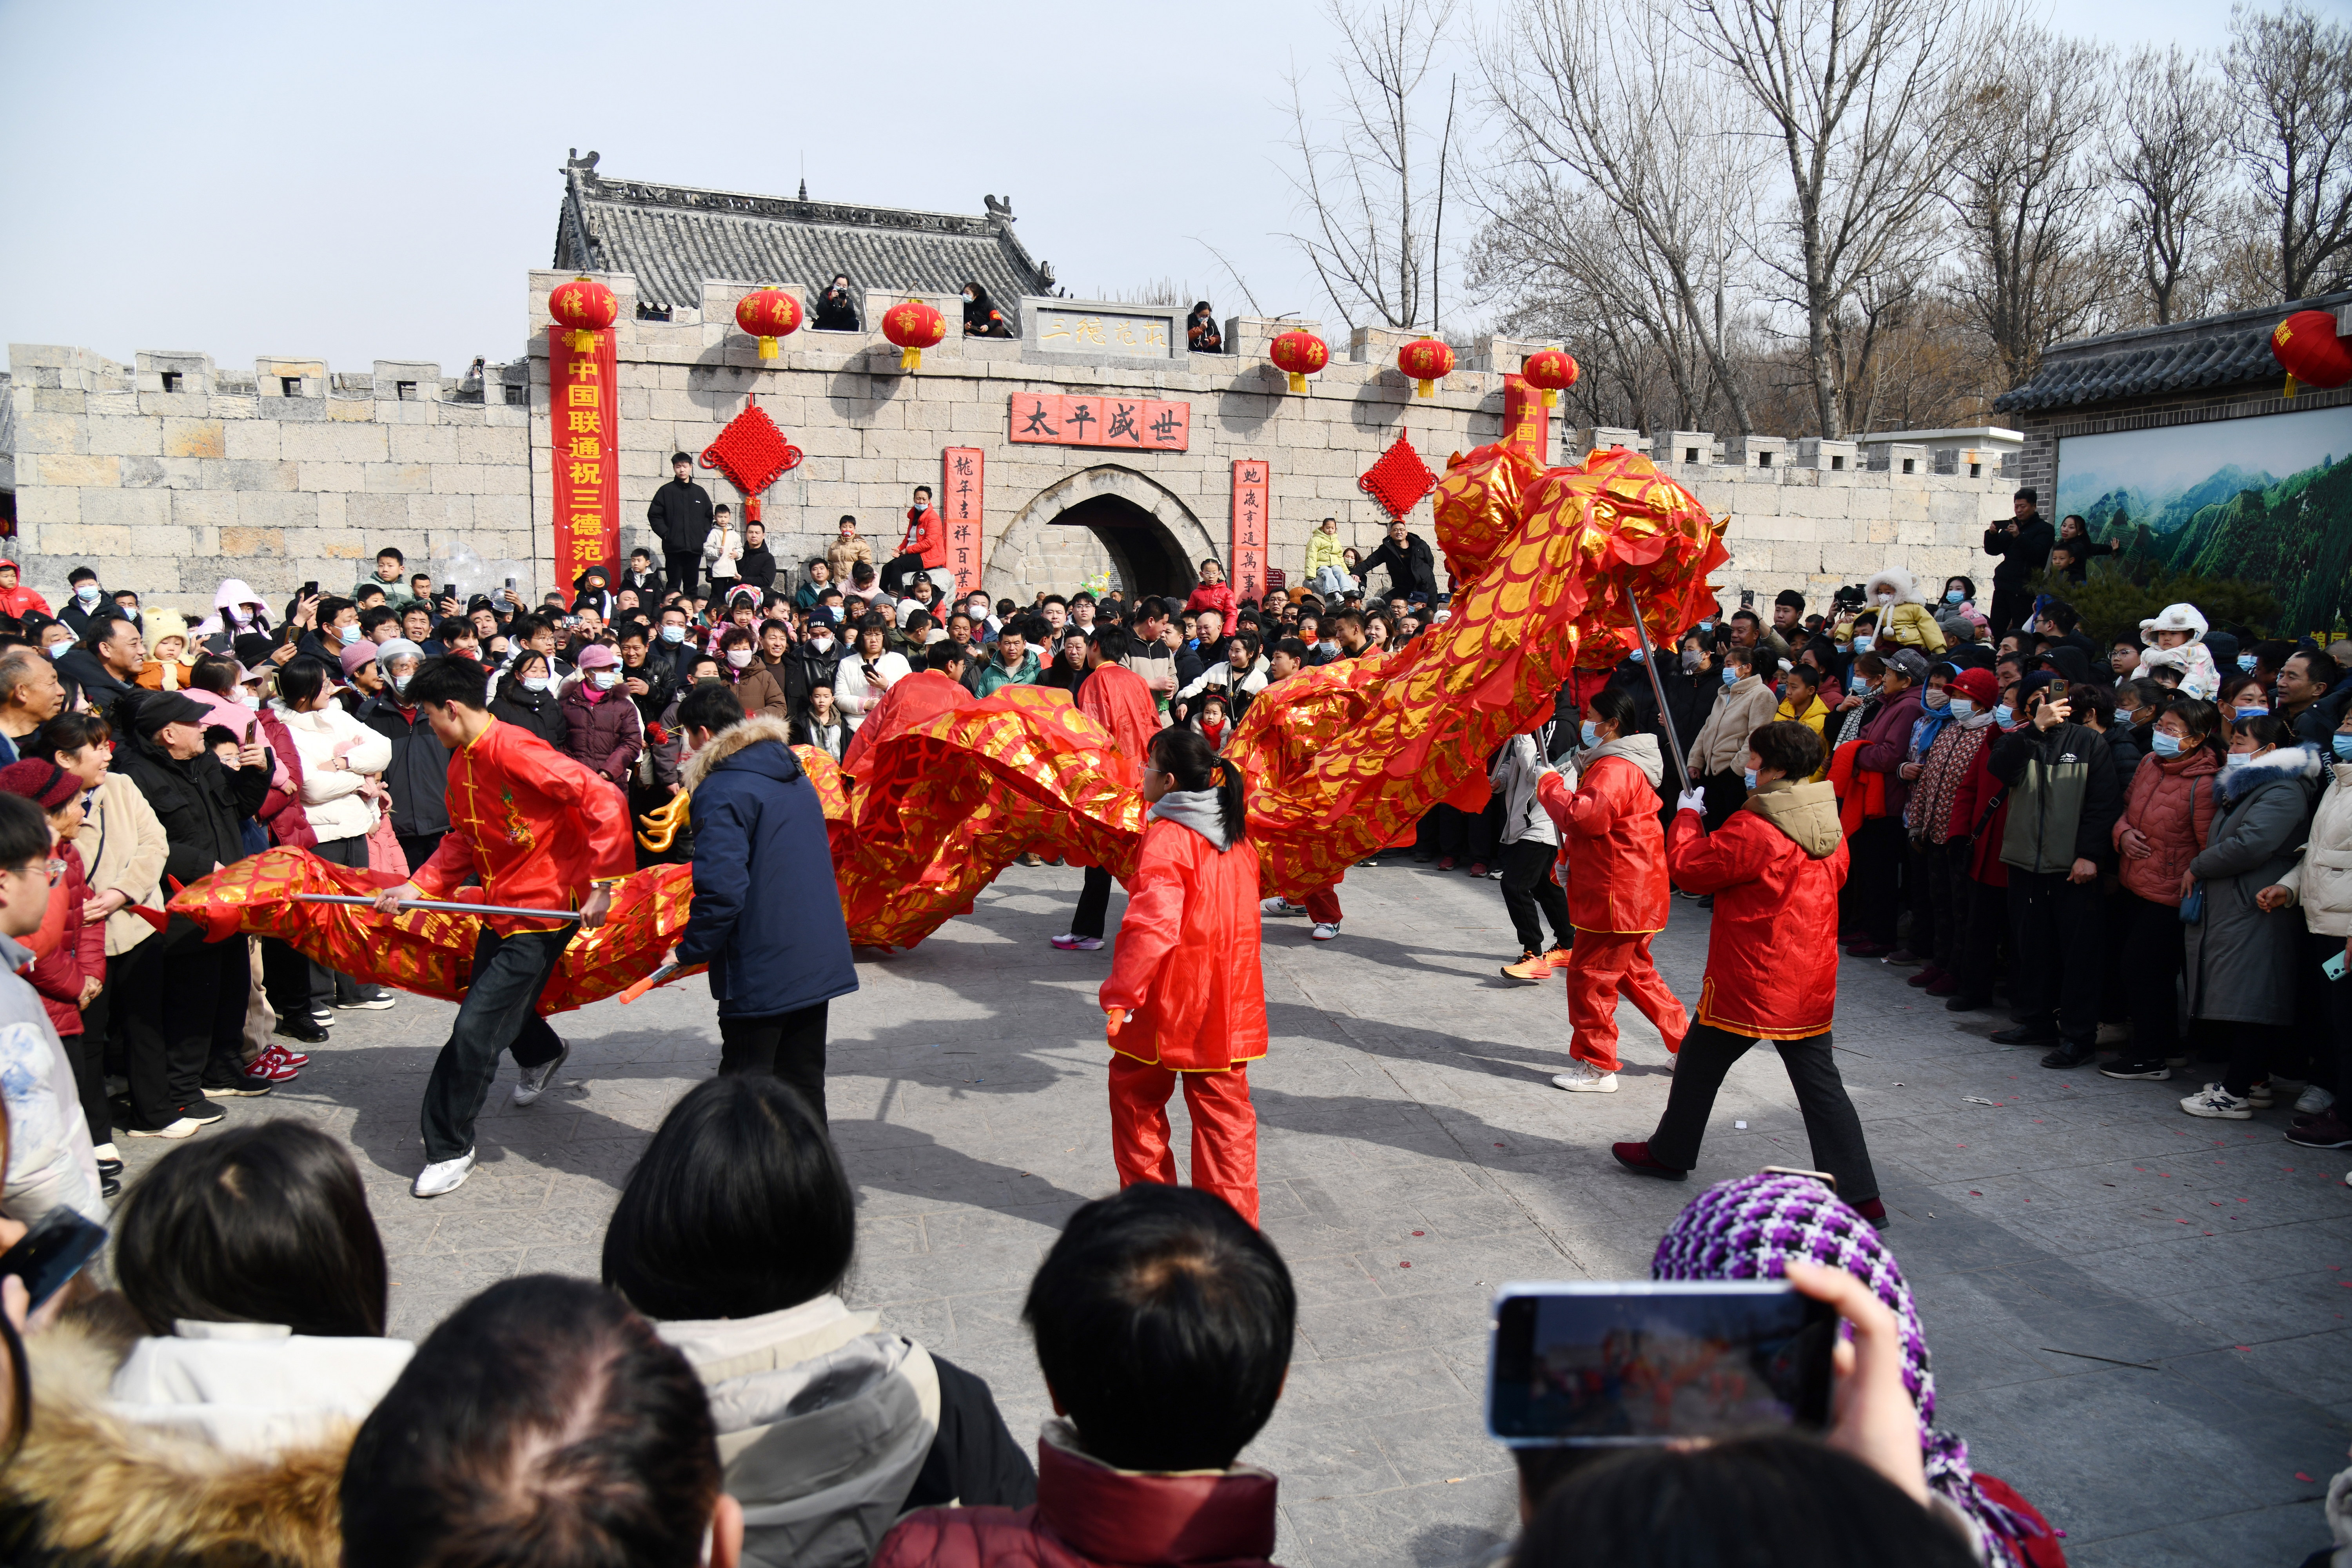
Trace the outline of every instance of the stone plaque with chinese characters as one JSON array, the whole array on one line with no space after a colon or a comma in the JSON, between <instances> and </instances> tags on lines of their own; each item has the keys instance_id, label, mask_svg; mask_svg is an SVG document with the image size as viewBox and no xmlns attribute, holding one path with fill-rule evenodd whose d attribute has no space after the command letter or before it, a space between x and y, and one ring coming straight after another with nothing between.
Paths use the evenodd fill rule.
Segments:
<instances>
[{"instance_id":1,"label":"stone plaque with chinese characters","mask_svg":"<svg viewBox=\"0 0 2352 1568\"><path fill-rule=\"evenodd\" d=\"M1010 439L1013 443L1178 451L1189 449L1190 403L1152 400L1129 396L1017 393L1010 395Z\"/></svg>"},{"instance_id":2,"label":"stone plaque with chinese characters","mask_svg":"<svg viewBox=\"0 0 2352 1568\"><path fill-rule=\"evenodd\" d=\"M1090 309L1033 306L1036 346L1045 351L1128 357L1172 358L1180 337L1171 331L1170 317L1160 313L1130 313Z\"/></svg>"},{"instance_id":3,"label":"stone plaque with chinese characters","mask_svg":"<svg viewBox=\"0 0 2352 1568\"><path fill-rule=\"evenodd\" d=\"M948 563L954 574L958 598L975 591L981 584L982 531L984 507L985 458L981 448L950 447L943 449L940 510L948 528Z\"/></svg>"},{"instance_id":4,"label":"stone plaque with chinese characters","mask_svg":"<svg viewBox=\"0 0 2352 1568\"><path fill-rule=\"evenodd\" d=\"M1238 460L1232 463L1232 510L1228 577L1234 595L1244 601L1262 597L1269 526L1271 464L1259 460Z\"/></svg>"}]
</instances>

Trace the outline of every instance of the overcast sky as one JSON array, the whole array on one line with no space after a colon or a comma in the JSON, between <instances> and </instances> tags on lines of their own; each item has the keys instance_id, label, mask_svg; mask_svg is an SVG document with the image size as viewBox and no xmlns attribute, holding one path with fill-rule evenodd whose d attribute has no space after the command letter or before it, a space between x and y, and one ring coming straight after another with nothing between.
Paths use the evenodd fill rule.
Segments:
<instances>
[{"instance_id":1,"label":"overcast sky","mask_svg":"<svg viewBox=\"0 0 2352 1568\"><path fill-rule=\"evenodd\" d=\"M235 368L262 354L323 355L334 368L362 372L373 358L436 360L454 375L476 354L513 359L525 344L522 272L550 264L566 148L598 149L606 174L789 196L805 174L812 197L979 214L983 192L1011 196L1022 242L1076 296L1171 279L1230 313L1247 305L1208 247L1223 251L1265 310L1338 320L1283 233L1297 223L1282 152L1290 68L1326 79L1333 39L1312 0L1196 0L1177 8L1097 3L619 5L587 0L530 9L491 4L50 4L0 0L0 330L8 341L85 345L121 361L141 348L201 351ZM2227 25L2222 0L2040 0L2057 26L2113 41L2218 46Z\"/></svg>"}]
</instances>

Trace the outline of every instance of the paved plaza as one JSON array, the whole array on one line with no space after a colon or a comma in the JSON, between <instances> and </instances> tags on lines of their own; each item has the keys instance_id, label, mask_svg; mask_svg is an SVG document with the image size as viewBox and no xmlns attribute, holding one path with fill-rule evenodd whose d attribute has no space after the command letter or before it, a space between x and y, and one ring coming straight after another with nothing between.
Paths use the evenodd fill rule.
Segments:
<instances>
[{"instance_id":1,"label":"paved plaza","mask_svg":"<svg viewBox=\"0 0 2352 1568\"><path fill-rule=\"evenodd\" d=\"M2191 1120L2174 1108L2188 1084L2118 1083L1989 1044L1994 1014L1961 1025L1885 965L1846 961L1836 1039L1892 1212L1888 1237L1920 1299L1947 1426L2060 1525L2075 1564L2292 1563L2329 1539L2318 1503L2352 1436L2352 1156L2285 1144L2286 1105L2246 1123ZM1295 1565L1459 1563L1479 1558L1516 1525L1512 1466L1480 1428L1488 1299L1501 1280L1645 1276L1654 1241L1705 1182L1810 1159L1787 1079L1769 1048L1751 1053L1729 1077L1691 1183L1658 1184L1617 1171L1606 1145L1648 1135L1670 1081L1655 1033L1624 1007L1626 1067L1616 1096L1565 1095L1546 1081L1569 1062L1561 985L1519 987L1496 973L1516 952L1496 886L1401 860L1349 875L1343 939L1315 944L1302 921L1268 921L1264 952L1273 1048L1253 1069L1265 1226L1290 1263L1303 1301L1296 1363L1278 1413L1247 1457L1281 1476L1280 1561ZM1068 1212L1113 1188L1096 988L1112 956L1054 952L1080 884L1076 869L1013 868L961 918L910 952L859 963L862 989L833 1009L831 1121L863 1206L851 1302L987 1379L1024 1441L1049 1412L1018 1311L1028 1278ZM452 1008L410 996L385 1014L346 1014L298 1083L266 1100L231 1103L231 1121L299 1114L350 1141L394 1261L394 1331L415 1337L483 1285L521 1271L593 1273L614 1194L667 1108L718 1060L713 1008L698 978L625 1007L610 1002L558 1021L576 1048L554 1094L515 1111L507 1063L480 1130L481 1167L462 1190L431 1204L413 1200L419 1092ZM1696 996L1707 915L1677 900L1658 963L1679 994ZM124 1140L134 1178L162 1146Z\"/></svg>"}]
</instances>

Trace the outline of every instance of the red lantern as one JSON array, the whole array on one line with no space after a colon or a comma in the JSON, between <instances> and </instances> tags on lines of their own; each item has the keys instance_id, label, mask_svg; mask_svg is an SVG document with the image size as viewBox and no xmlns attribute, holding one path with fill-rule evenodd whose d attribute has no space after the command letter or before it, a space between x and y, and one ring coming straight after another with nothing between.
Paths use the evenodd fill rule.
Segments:
<instances>
[{"instance_id":1,"label":"red lantern","mask_svg":"<svg viewBox=\"0 0 2352 1568\"><path fill-rule=\"evenodd\" d=\"M555 289L550 296L549 309L559 326L569 329L568 346L577 352L586 352L595 347L595 334L612 326L618 314L617 300L611 289L583 275Z\"/></svg>"},{"instance_id":2,"label":"red lantern","mask_svg":"<svg viewBox=\"0 0 2352 1568\"><path fill-rule=\"evenodd\" d=\"M946 335L946 323L941 312L928 303L910 299L885 312L883 329L887 340L902 350L901 367L903 371L919 370L922 349L937 345Z\"/></svg>"},{"instance_id":3,"label":"red lantern","mask_svg":"<svg viewBox=\"0 0 2352 1568\"><path fill-rule=\"evenodd\" d=\"M1550 348L1527 357L1523 365L1523 381L1543 392L1543 406L1549 409L1557 405L1557 393L1573 384L1579 377L1580 368L1572 357L1557 348Z\"/></svg>"},{"instance_id":4,"label":"red lantern","mask_svg":"<svg viewBox=\"0 0 2352 1568\"><path fill-rule=\"evenodd\" d=\"M803 322L803 310L797 298L783 290L770 287L756 291L740 299L734 313L740 329L759 340L759 357L763 361L778 358L778 339L795 331Z\"/></svg>"},{"instance_id":5,"label":"red lantern","mask_svg":"<svg viewBox=\"0 0 2352 1568\"><path fill-rule=\"evenodd\" d=\"M1325 368L1329 359L1329 349L1319 337L1302 330L1293 329L1275 337L1269 350L1269 357L1273 363L1287 374L1290 393L1303 393L1307 390L1306 376Z\"/></svg>"},{"instance_id":6,"label":"red lantern","mask_svg":"<svg viewBox=\"0 0 2352 1568\"><path fill-rule=\"evenodd\" d=\"M1455 356L1450 346L1436 339L1425 337L1404 345L1399 350L1397 362L1401 372L1418 382L1417 396L1427 399L1433 395L1433 382L1450 374L1454 367Z\"/></svg>"},{"instance_id":7,"label":"red lantern","mask_svg":"<svg viewBox=\"0 0 2352 1568\"><path fill-rule=\"evenodd\" d=\"M2273 356L2288 374L2284 396L2294 398L2299 382L2326 391L2352 383L2352 347L2338 333L2336 315L2327 311L2306 310L2282 320L2271 337Z\"/></svg>"}]
</instances>

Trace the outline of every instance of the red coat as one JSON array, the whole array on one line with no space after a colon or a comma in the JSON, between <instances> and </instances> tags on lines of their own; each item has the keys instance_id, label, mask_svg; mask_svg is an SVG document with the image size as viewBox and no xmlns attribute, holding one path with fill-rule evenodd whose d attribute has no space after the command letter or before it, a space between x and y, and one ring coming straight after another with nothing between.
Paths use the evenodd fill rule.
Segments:
<instances>
[{"instance_id":1,"label":"red coat","mask_svg":"<svg viewBox=\"0 0 2352 1568\"><path fill-rule=\"evenodd\" d=\"M1131 1016L1112 1045L1118 1053L1180 1071L1221 1071L1266 1055L1267 1029L1260 958L1259 857L1247 840L1221 852L1202 833L1157 816L1147 820L1135 874L1128 882L1130 898L1115 942L1113 971L1098 990L1102 1007L1125 1007Z\"/></svg>"},{"instance_id":2,"label":"red coat","mask_svg":"<svg viewBox=\"0 0 2352 1568\"><path fill-rule=\"evenodd\" d=\"M1188 613L1196 613L1202 610L1214 610L1222 616L1224 628L1229 631L1234 628L1237 615L1237 603L1228 583L1222 582L1213 584L1198 584L1186 600L1184 610Z\"/></svg>"},{"instance_id":3,"label":"red coat","mask_svg":"<svg viewBox=\"0 0 2352 1568\"><path fill-rule=\"evenodd\" d=\"M1131 1568L1271 1568L1276 1525L1277 1478L1264 1470L1244 1465L1223 1472L1139 1473L1114 1469L1057 1441L1051 1431L1040 1442L1036 1503L1022 1510L986 1506L926 1509L908 1515L882 1540L872 1568L1081 1568L1114 1564Z\"/></svg>"},{"instance_id":4,"label":"red coat","mask_svg":"<svg viewBox=\"0 0 2352 1568\"><path fill-rule=\"evenodd\" d=\"M1838 894L1848 870L1847 847L1836 822L1833 795L1826 783L1793 785L1795 791L1816 791L1830 847L1817 857L1757 808L1758 795L1710 835L1696 811L1679 811L1667 833L1667 858L1675 883L1691 893L1715 895L1706 971L1694 1021L1747 1038L1797 1039L1830 1029L1834 1011L1838 964Z\"/></svg>"},{"instance_id":5,"label":"red coat","mask_svg":"<svg viewBox=\"0 0 2352 1568\"><path fill-rule=\"evenodd\" d=\"M62 917L57 942L22 973L41 998L50 1021L59 1036L78 1036L84 1031L79 1000L85 979L105 977L105 921L82 923L89 890L80 856L73 844L65 843L59 855L67 868L52 894L45 925Z\"/></svg>"},{"instance_id":6,"label":"red coat","mask_svg":"<svg viewBox=\"0 0 2352 1568\"><path fill-rule=\"evenodd\" d=\"M1149 748L1161 727L1154 696L1141 678L1122 665L1105 663L1091 673L1078 693L1076 707L1110 731L1120 757L1139 771L1149 761ZM1133 785L1134 777L1121 781Z\"/></svg>"},{"instance_id":7,"label":"red coat","mask_svg":"<svg viewBox=\"0 0 2352 1568\"><path fill-rule=\"evenodd\" d=\"M945 566L947 563L946 525L938 508L934 506L918 513L911 506L908 512L908 526L899 552L919 554L926 569Z\"/></svg>"},{"instance_id":8,"label":"red coat","mask_svg":"<svg viewBox=\"0 0 2352 1568\"><path fill-rule=\"evenodd\" d=\"M540 908L578 909L598 879L623 878L635 868L626 797L603 777L519 725L499 722L450 756L445 793L451 829L412 879L427 898L454 899L470 874L479 876L481 885L468 901ZM500 932L547 929L545 924L507 917L485 917Z\"/></svg>"},{"instance_id":9,"label":"red coat","mask_svg":"<svg viewBox=\"0 0 2352 1568\"><path fill-rule=\"evenodd\" d=\"M45 616L52 615L49 605L40 594L20 583L17 586L0 591L0 613L21 619L30 611L37 611Z\"/></svg>"},{"instance_id":10,"label":"red coat","mask_svg":"<svg viewBox=\"0 0 2352 1568\"><path fill-rule=\"evenodd\" d=\"M2134 771L2124 810L2112 831L2119 850L2126 829L2136 828L2149 841L2154 853L2140 859L2124 854L2119 860L2119 879L2123 888L2139 898L2177 909L2181 901L2179 885L2183 873L2210 840L2211 823L2220 804L2216 788L2222 767L2209 747L2200 747L2180 756L2147 755Z\"/></svg>"},{"instance_id":11,"label":"red coat","mask_svg":"<svg viewBox=\"0 0 2352 1568\"><path fill-rule=\"evenodd\" d=\"M925 668L900 678L867 712L845 749L841 767L854 774L857 773L863 759L877 743L941 712L973 707L978 700L950 676Z\"/></svg>"},{"instance_id":12,"label":"red coat","mask_svg":"<svg viewBox=\"0 0 2352 1568\"><path fill-rule=\"evenodd\" d=\"M1569 873L1565 885L1571 923L1579 930L1604 933L1653 933L1665 929L1671 900L1656 791L1637 764L1622 756L1601 757L1583 771L1579 788L1571 794L1559 773L1545 773L1538 780L1538 798L1562 832Z\"/></svg>"}]
</instances>

